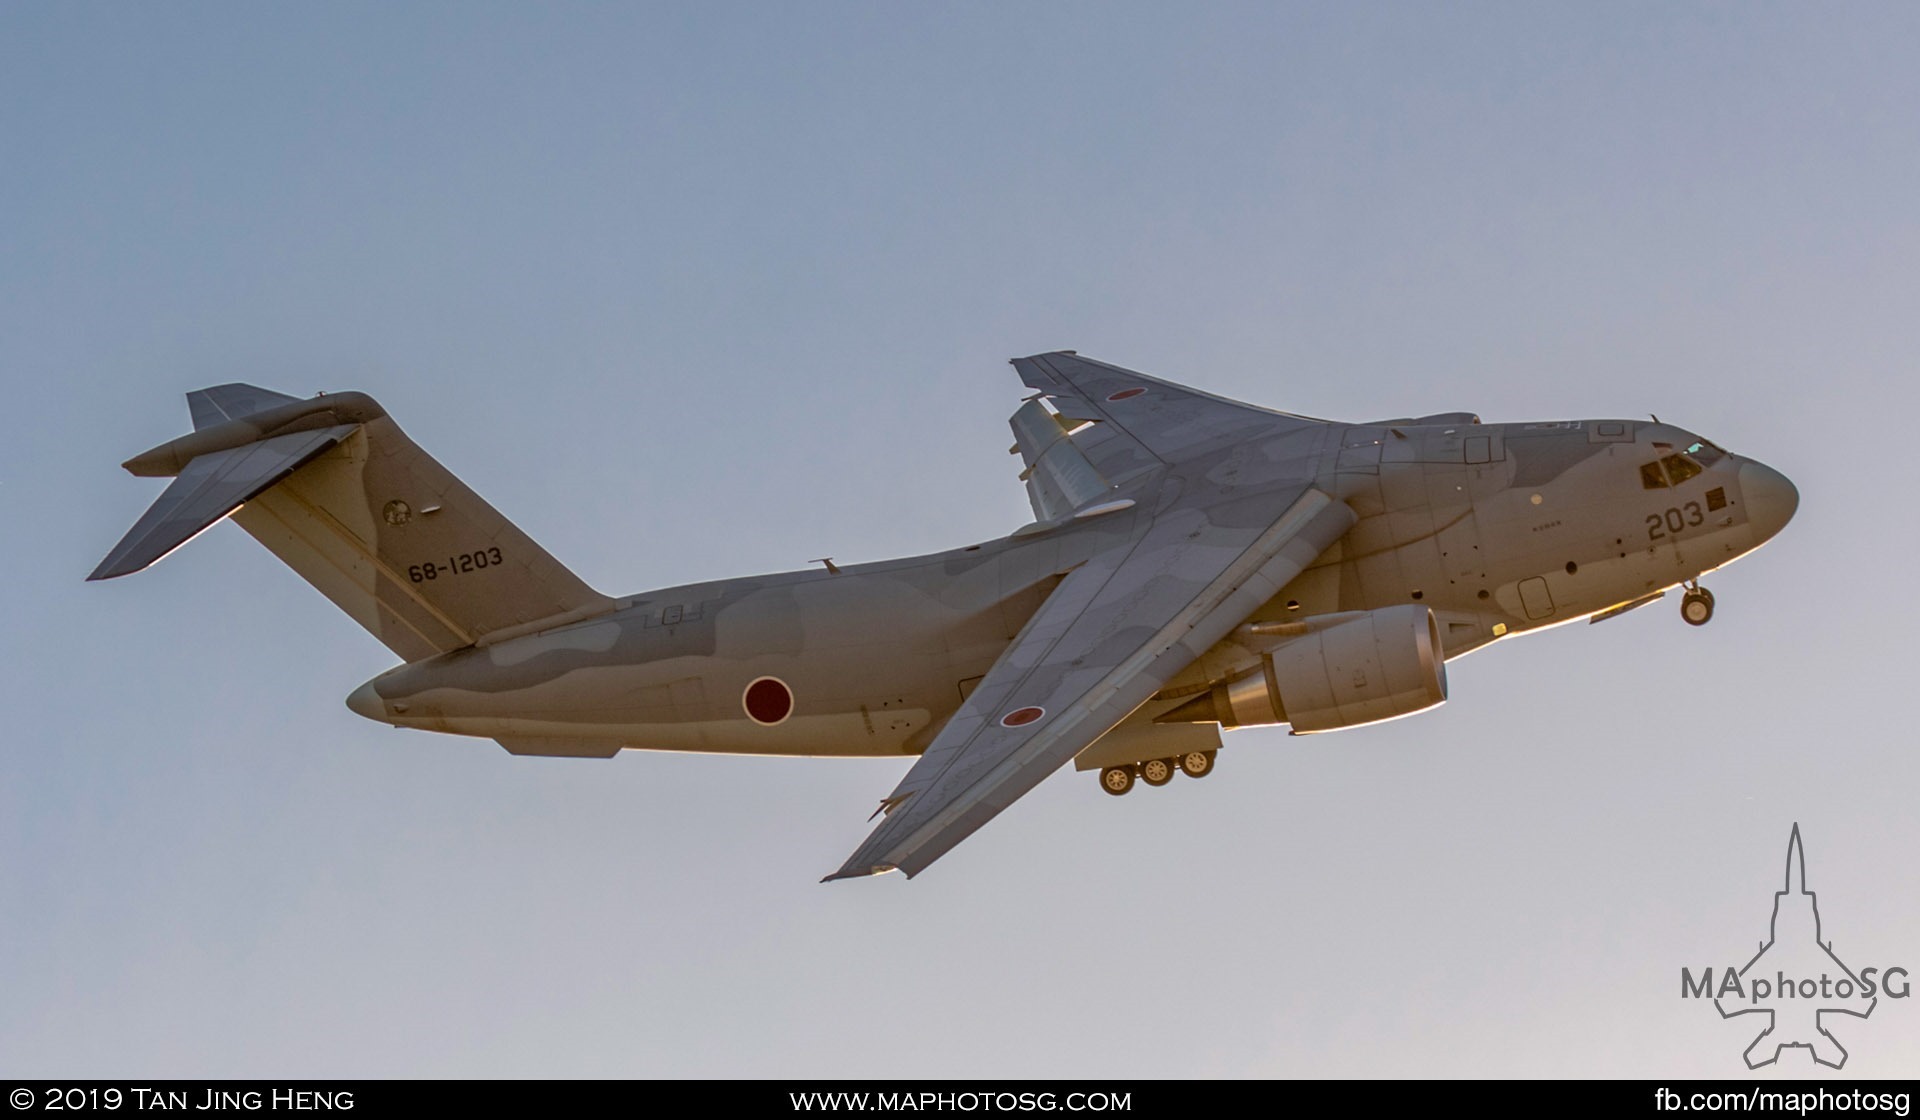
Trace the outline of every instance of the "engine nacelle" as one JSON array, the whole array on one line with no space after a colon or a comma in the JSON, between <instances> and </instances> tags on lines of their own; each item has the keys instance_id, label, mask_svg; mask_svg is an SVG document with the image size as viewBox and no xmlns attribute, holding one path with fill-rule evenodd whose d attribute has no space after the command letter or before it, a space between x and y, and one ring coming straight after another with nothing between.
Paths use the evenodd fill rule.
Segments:
<instances>
[{"instance_id":1,"label":"engine nacelle","mask_svg":"<svg viewBox=\"0 0 1920 1120\"><path fill-rule=\"evenodd\" d=\"M1364 725L1417 712L1441 704L1447 697L1443 647L1432 611L1424 606L1405 604L1370 612L1293 638L1262 656L1260 668L1232 680L1214 684L1209 692L1157 718L1165 722L1217 721L1225 728L1289 723L1295 733L1310 733Z\"/></svg>"}]
</instances>

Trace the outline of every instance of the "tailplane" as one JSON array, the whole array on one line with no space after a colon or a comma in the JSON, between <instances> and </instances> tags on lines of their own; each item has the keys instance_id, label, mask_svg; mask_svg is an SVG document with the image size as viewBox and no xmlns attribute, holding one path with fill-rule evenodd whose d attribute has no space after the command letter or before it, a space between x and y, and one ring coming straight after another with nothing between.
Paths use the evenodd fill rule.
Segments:
<instances>
[{"instance_id":1,"label":"tailplane","mask_svg":"<svg viewBox=\"0 0 1920 1120\"><path fill-rule=\"evenodd\" d=\"M124 466L138 476L172 476L176 479L88 578L108 579L143 569L228 516L397 654L408 661L590 617L613 606L413 442L372 398L360 393L324 394L305 401L237 383L187 395L196 431L130 459Z\"/></svg>"}]
</instances>

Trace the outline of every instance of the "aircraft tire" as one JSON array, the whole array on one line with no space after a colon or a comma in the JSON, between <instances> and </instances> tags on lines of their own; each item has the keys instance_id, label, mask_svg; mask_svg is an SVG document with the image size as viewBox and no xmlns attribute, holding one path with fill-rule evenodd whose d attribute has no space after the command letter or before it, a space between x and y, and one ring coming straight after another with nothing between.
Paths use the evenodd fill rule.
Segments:
<instances>
[{"instance_id":1,"label":"aircraft tire","mask_svg":"<svg viewBox=\"0 0 1920 1120\"><path fill-rule=\"evenodd\" d=\"M1210 774L1214 768L1217 751L1191 751L1179 757L1178 764L1181 771L1191 778L1201 778Z\"/></svg>"},{"instance_id":2,"label":"aircraft tire","mask_svg":"<svg viewBox=\"0 0 1920 1120\"><path fill-rule=\"evenodd\" d=\"M1138 764L1141 779L1150 786L1163 786L1172 781L1177 768L1177 759L1152 759Z\"/></svg>"},{"instance_id":3,"label":"aircraft tire","mask_svg":"<svg viewBox=\"0 0 1920 1120\"><path fill-rule=\"evenodd\" d=\"M1106 768L1101 772L1100 781L1101 788L1111 795L1121 796L1131 791L1135 781L1134 767L1129 766L1116 766Z\"/></svg>"},{"instance_id":4,"label":"aircraft tire","mask_svg":"<svg viewBox=\"0 0 1920 1120\"><path fill-rule=\"evenodd\" d=\"M1684 621L1693 626L1702 626L1711 620L1714 612L1714 600L1712 594L1703 588L1698 588L1684 594L1681 604L1681 614Z\"/></svg>"}]
</instances>

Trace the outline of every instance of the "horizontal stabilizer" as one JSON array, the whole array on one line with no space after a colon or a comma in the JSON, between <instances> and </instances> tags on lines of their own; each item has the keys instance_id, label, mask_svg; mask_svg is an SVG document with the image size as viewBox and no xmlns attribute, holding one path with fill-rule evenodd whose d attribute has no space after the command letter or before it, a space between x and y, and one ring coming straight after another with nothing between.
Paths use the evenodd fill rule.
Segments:
<instances>
[{"instance_id":1,"label":"horizontal stabilizer","mask_svg":"<svg viewBox=\"0 0 1920 1120\"><path fill-rule=\"evenodd\" d=\"M114 578L146 568L353 433L358 425L348 424L286 434L199 456L191 461L88 578L93 581ZM201 422L201 404L193 405L196 423Z\"/></svg>"},{"instance_id":2,"label":"horizontal stabilizer","mask_svg":"<svg viewBox=\"0 0 1920 1120\"><path fill-rule=\"evenodd\" d=\"M193 425L197 431L272 408L298 403L297 398L243 383L231 383L187 393L187 398Z\"/></svg>"}]
</instances>

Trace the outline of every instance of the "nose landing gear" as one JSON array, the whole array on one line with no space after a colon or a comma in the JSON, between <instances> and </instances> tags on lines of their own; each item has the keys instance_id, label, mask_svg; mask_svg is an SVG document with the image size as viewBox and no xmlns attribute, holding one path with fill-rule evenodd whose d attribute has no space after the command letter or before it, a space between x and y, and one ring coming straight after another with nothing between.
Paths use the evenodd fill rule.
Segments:
<instances>
[{"instance_id":1,"label":"nose landing gear","mask_svg":"<svg viewBox=\"0 0 1920 1120\"><path fill-rule=\"evenodd\" d=\"M1690 581L1684 585L1688 588L1681 600L1680 609L1683 620L1690 625L1697 626L1705 625L1713 616L1715 601L1711 592L1698 585L1697 581Z\"/></svg>"}]
</instances>

